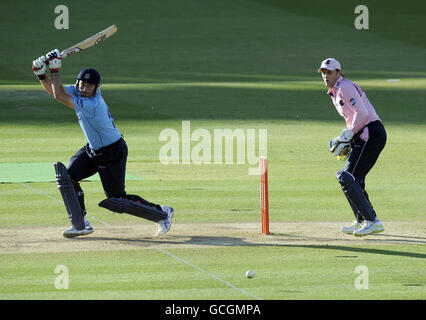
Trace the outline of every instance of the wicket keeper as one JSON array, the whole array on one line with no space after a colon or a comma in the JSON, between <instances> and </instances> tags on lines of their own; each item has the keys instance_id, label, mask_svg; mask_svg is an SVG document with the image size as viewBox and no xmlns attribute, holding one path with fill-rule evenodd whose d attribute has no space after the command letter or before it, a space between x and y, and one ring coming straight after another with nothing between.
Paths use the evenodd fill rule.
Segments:
<instances>
[{"instance_id":1,"label":"wicket keeper","mask_svg":"<svg viewBox=\"0 0 426 320\"><path fill-rule=\"evenodd\" d=\"M84 200L84 194L79 182L84 179L98 173L100 177L105 194L107 198L98 204L100 206L119 213L126 213L150 220L158 223L157 236L169 232L174 212L173 208L152 203L136 195L127 194L125 190L125 173L128 151L126 143L114 122L100 91L101 79L99 72L91 67L81 70L77 77L75 85L63 86L60 74L61 62L60 50L56 49L33 61L32 69L45 90L57 100L75 111L82 130L88 142L72 156L67 167L58 161L54 164L58 186L71 222L71 227L63 232L64 237L71 238L92 233L94 230L86 218L86 212ZM46 75L47 65L50 70L50 78Z\"/></svg>"},{"instance_id":2,"label":"wicket keeper","mask_svg":"<svg viewBox=\"0 0 426 320\"><path fill-rule=\"evenodd\" d=\"M376 162L386 143L386 132L381 120L366 95L357 84L344 78L340 63L335 58L326 58L317 71L321 73L325 85L328 89L327 93L330 97L338 113L345 119L346 125L340 136L330 140L330 151L335 156L344 158L348 157L345 167L336 174L337 179L351 207L356 219L352 225L342 227L341 231L356 236L363 236L384 231L383 224L378 218L365 189L365 178Z\"/></svg>"}]
</instances>

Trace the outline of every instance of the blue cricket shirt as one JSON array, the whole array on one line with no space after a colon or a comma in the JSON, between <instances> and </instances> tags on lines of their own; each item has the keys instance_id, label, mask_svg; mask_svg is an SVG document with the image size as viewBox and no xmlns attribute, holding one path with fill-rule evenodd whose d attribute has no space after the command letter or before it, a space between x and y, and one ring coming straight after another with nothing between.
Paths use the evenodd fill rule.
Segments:
<instances>
[{"instance_id":1,"label":"blue cricket shirt","mask_svg":"<svg viewBox=\"0 0 426 320\"><path fill-rule=\"evenodd\" d=\"M100 90L92 97L81 97L80 93L74 85L65 86L65 91L73 97L75 111L77 115L79 123L86 137L91 148L96 150L109 145L115 142L121 138L121 133L115 126L107 105L101 95Z\"/></svg>"}]
</instances>

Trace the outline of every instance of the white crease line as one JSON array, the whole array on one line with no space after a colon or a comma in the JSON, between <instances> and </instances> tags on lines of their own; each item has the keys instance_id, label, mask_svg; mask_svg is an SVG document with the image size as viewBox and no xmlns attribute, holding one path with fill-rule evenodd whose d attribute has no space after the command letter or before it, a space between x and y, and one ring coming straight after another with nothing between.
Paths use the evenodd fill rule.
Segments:
<instances>
[{"instance_id":1,"label":"white crease line","mask_svg":"<svg viewBox=\"0 0 426 320\"><path fill-rule=\"evenodd\" d=\"M169 252L168 251L158 247L151 247L153 248L193 268L208 275L213 278L219 281L233 289L234 289L242 293L258 300L264 300L264 299L256 296L242 289L235 286L214 274L195 265L184 259ZM21 185L37 193L48 197L53 200L62 204L63 201L48 194L44 192L38 190L24 183L18 183ZM87 215L87 216L99 222L112 229L118 230L117 228L95 217L91 216ZM130 240L134 240L127 235L121 230L119 232Z\"/></svg>"},{"instance_id":2,"label":"white crease line","mask_svg":"<svg viewBox=\"0 0 426 320\"><path fill-rule=\"evenodd\" d=\"M195 265L186 260L171 253L163 249L159 248L154 248L161 252L171 257L184 263L193 268L210 276L228 286L244 294L252 297L258 300L265 300L252 294L242 289L235 286L219 277L214 274Z\"/></svg>"},{"instance_id":3,"label":"white crease line","mask_svg":"<svg viewBox=\"0 0 426 320\"><path fill-rule=\"evenodd\" d=\"M62 203L63 202L58 199L54 197L49 195L50 194L45 193L34 188L33 188L25 183L18 183L21 185L41 195L43 195L49 197L49 198L58 202Z\"/></svg>"}]
</instances>

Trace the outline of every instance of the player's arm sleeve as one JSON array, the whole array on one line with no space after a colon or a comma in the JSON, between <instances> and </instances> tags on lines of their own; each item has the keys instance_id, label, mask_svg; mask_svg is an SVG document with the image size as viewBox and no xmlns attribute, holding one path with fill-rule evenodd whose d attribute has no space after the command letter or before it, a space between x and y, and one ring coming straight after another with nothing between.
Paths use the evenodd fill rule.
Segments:
<instances>
[{"instance_id":1,"label":"player's arm sleeve","mask_svg":"<svg viewBox=\"0 0 426 320\"><path fill-rule=\"evenodd\" d=\"M351 85L346 85L342 90L342 95L344 102L354 113L353 119L351 124L346 127L350 130L357 134L365 125L365 123L368 118L368 110L362 100L361 96L356 87Z\"/></svg>"},{"instance_id":2,"label":"player's arm sleeve","mask_svg":"<svg viewBox=\"0 0 426 320\"><path fill-rule=\"evenodd\" d=\"M65 92L71 96L73 100L74 108L76 110L80 108L79 101L78 103L78 98L76 94L76 89L74 85L69 85L65 86Z\"/></svg>"}]
</instances>

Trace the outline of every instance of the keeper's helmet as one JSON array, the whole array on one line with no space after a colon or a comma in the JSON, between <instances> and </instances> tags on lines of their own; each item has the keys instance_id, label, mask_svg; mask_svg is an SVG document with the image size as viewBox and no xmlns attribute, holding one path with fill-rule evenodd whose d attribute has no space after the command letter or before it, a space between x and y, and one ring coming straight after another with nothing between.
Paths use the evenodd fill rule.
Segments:
<instances>
[{"instance_id":1,"label":"keeper's helmet","mask_svg":"<svg viewBox=\"0 0 426 320\"><path fill-rule=\"evenodd\" d=\"M81 70L77 77L77 85L80 80L86 82L96 85L94 93L95 92L96 94L101 83L101 79L100 74L96 69L92 68L86 68L82 70Z\"/></svg>"}]
</instances>

